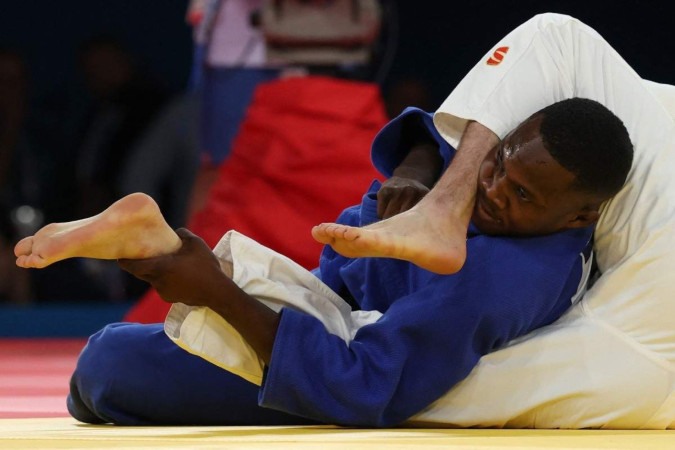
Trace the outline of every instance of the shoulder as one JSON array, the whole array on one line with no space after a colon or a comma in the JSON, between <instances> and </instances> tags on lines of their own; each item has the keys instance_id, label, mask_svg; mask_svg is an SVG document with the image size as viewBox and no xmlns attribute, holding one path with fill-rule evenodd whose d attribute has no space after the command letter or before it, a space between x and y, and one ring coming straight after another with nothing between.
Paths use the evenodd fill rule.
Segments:
<instances>
[{"instance_id":1,"label":"shoulder","mask_svg":"<svg viewBox=\"0 0 675 450\"><path fill-rule=\"evenodd\" d=\"M506 299L516 303L541 302L549 304L556 301L567 301L576 291L585 269L589 262L592 249L592 228L583 228L544 236L523 238L491 236L476 234L467 239L467 258L464 268L457 274L463 279L463 283L472 286L474 291L480 291L485 298L500 303Z\"/></svg>"},{"instance_id":2,"label":"shoulder","mask_svg":"<svg viewBox=\"0 0 675 450\"><path fill-rule=\"evenodd\" d=\"M492 236L483 234L474 227L470 226L467 242L468 257L472 256L478 258L493 258L497 257L516 260L530 261L533 263L570 264L577 260L582 252L588 258L592 248L594 227L578 228L541 236L526 237Z\"/></svg>"}]
</instances>

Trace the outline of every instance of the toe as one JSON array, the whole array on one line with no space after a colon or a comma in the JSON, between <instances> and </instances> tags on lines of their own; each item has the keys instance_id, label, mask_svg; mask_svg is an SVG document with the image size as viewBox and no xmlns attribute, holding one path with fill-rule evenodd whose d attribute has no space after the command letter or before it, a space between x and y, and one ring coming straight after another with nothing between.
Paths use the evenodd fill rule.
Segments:
<instances>
[{"instance_id":1,"label":"toe","mask_svg":"<svg viewBox=\"0 0 675 450\"><path fill-rule=\"evenodd\" d=\"M14 254L18 257L24 255L28 255L31 253L33 241L33 235L28 237L24 238L17 243L14 248Z\"/></svg>"}]
</instances>

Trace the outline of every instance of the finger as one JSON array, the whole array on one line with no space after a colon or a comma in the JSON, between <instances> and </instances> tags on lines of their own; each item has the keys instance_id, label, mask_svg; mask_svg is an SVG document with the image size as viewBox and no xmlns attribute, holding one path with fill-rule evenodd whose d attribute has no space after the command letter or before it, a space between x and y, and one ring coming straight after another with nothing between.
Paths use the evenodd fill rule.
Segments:
<instances>
[{"instance_id":1,"label":"finger","mask_svg":"<svg viewBox=\"0 0 675 450\"><path fill-rule=\"evenodd\" d=\"M387 201L382 201L378 200L377 207L377 216L381 219L387 218L386 217L386 213L390 203Z\"/></svg>"},{"instance_id":2,"label":"finger","mask_svg":"<svg viewBox=\"0 0 675 450\"><path fill-rule=\"evenodd\" d=\"M403 203L399 209L398 213L400 213L408 210L415 206L419 201L422 197L413 197L408 199Z\"/></svg>"},{"instance_id":3,"label":"finger","mask_svg":"<svg viewBox=\"0 0 675 450\"><path fill-rule=\"evenodd\" d=\"M154 261L145 260L123 259L118 259L117 262L119 267L123 270L142 280L150 283L154 276L156 265Z\"/></svg>"},{"instance_id":4,"label":"finger","mask_svg":"<svg viewBox=\"0 0 675 450\"><path fill-rule=\"evenodd\" d=\"M389 218L402 212L409 208L406 205L410 204L410 200L415 194L414 192L407 188L398 191L395 199L389 202L387 209L383 218Z\"/></svg>"},{"instance_id":5,"label":"finger","mask_svg":"<svg viewBox=\"0 0 675 450\"><path fill-rule=\"evenodd\" d=\"M199 247L202 247L202 250L206 251L211 252L211 249L205 241L200 237L189 230L185 228L180 228L176 230L176 234L178 235L182 242L182 246L178 253L188 253L195 250Z\"/></svg>"},{"instance_id":6,"label":"finger","mask_svg":"<svg viewBox=\"0 0 675 450\"><path fill-rule=\"evenodd\" d=\"M389 191L384 189L380 189L377 194L377 214L379 218L383 218L386 211L390 202L392 197Z\"/></svg>"},{"instance_id":7,"label":"finger","mask_svg":"<svg viewBox=\"0 0 675 450\"><path fill-rule=\"evenodd\" d=\"M384 212L383 211L382 219L386 219L391 217L397 214L401 211L400 204L398 201L395 202L393 201L389 203L388 204Z\"/></svg>"},{"instance_id":8,"label":"finger","mask_svg":"<svg viewBox=\"0 0 675 450\"><path fill-rule=\"evenodd\" d=\"M178 236L182 238L193 238L198 237L198 236L191 232L189 229L185 228L179 228L175 230L175 231Z\"/></svg>"},{"instance_id":9,"label":"finger","mask_svg":"<svg viewBox=\"0 0 675 450\"><path fill-rule=\"evenodd\" d=\"M117 262L118 266L123 270L132 274L139 272L138 267L137 260L127 259L118 259Z\"/></svg>"}]
</instances>

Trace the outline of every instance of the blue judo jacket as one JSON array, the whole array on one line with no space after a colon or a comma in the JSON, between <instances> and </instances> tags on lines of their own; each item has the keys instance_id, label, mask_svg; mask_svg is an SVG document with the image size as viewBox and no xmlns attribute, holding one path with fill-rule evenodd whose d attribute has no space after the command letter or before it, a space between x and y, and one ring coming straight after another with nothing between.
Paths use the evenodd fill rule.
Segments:
<instances>
[{"instance_id":1,"label":"blue judo jacket","mask_svg":"<svg viewBox=\"0 0 675 450\"><path fill-rule=\"evenodd\" d=\"M362 327L349 345L336 336L329 334L316 318L290 309L283 309L270 363L259 396L260 405L330 423L369 426L390 426L398 424L427 407L468 375L483 355L502 347L514 339L556 320L579 298L589 275L593 227L574 229L546 236L522 238L484 235L471 224L467 237L467 260L460 272L450 275L438 275L404 261L384 258L345 258L326 246L321 256L319 277L336 292L348 292L362 310L379 310L383 315L377 322ZM373 144L373 162L388 177L405 155L405 149L399 148L402 118L417 115L438 143L446 165L451 161L455 151L436 133L430 114L411 107L380 131ZM381 185L375 181L360 204L344 211L338 219L339 223L362 226L376 221L376 193Z\"/></svg>"}]
</instances>

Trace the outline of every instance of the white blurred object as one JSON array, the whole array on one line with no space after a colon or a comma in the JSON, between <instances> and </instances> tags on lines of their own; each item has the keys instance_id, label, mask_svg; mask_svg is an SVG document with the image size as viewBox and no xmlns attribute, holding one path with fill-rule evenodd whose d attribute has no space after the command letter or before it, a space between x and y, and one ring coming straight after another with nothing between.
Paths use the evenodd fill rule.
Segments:
<instances>
[{"instance_id":1,"label":"white blurred object","mask_svg":"<svg viewBox=\"0 0 675 450\"><path fill-rule=\"evenodd\" d=\"M14 227L19 238L33 235L36 231L40 229L44 221L44 215L42 211L29 205L21 205L11 211L11 220Z\"/></svg>"},{"instance_id":2,"label":"white blurred object","mask_svg":"<svg viewBox=\"0 0 675 450\"><path fill-rule=\"evenodd\" d=\"M195 43L207 46L206 63L213 67L266 67L267 63L265 39L258 26L259 11L265 0L191 0L186 15L186 22L194 28L193 36Z\"/></svg>"},{"instance_id":3,"label":"white blurred object","mask_svg":"<svg viewBox=\"0 0 675 450\"><path fill-rule=\"evenodd\" d=\"M313 65L335 65L364 64L370 61L372 48L380 33L382 17L381 7L377 0L331 0L313 1L291 0L266 0L261 11L261 26L267 45L268 60L272 63L306 64Z\"/></svg>"}]
</instances>

